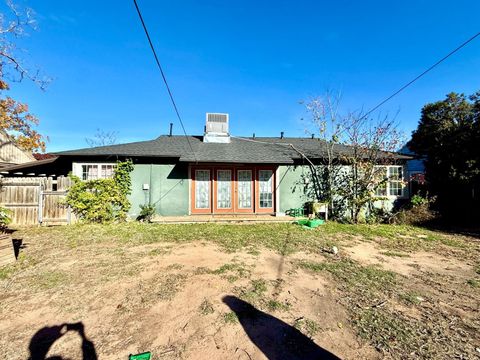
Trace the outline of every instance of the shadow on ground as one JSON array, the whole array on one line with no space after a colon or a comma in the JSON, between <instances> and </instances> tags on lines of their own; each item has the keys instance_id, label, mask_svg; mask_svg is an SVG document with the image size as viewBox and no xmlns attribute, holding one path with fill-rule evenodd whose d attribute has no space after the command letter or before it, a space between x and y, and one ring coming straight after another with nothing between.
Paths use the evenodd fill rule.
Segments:
<instances>
[{"instance_id":1,"label":"shadow on ground","mask_svg":"<svg viewBox=\"0 0 480 360\"><path fill-rule=\"evenodd\" d=\"M94 344L86 337L83 322L79 322L77 323L68 323L49 327L45 327L36 332L30 341L29 347L30 355L29 360L61 360L65 358L58 356L47 357L48 352L54 343L63 336L70 331L77 332L82 341L81 347L83 360L98 360Z\"/></svg>"},{"instance_id":2,"label":"shadow on ground","mask_svg":"<svg viewBox=\"0 0 480 360\"><path fill-rule=\"evenodd\" d=\"M14 251L15 258L18 260L20 253L20 251L26 248L27 246L27 245L23 243L23 239L19 239L13 238L12 241L12 243Z\"/></svg>"},{"instance_id":3,"label":"shadow on ground","mask_svg":"<svg viewBox=\"0 0 480 360\"><path fill-rule=\"evenodd\" d=\"M339 358L316 344L309 338L303 334L297 329L273 316L259 310L250 304L234 296L225 296L222 300L237 316L246 333L250 339L263 353L269 360L278 359L302 359L306 360L321 359L339 359Z\"/></svg>"}]
</instances>

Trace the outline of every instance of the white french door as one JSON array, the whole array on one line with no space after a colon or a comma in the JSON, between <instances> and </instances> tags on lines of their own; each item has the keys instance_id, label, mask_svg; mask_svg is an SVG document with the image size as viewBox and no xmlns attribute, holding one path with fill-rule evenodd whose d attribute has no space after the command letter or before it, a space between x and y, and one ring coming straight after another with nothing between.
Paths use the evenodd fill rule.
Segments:
<instances>
[{"instance_id":1,"label":"white french door","mask_svg":"<svg viewBox=\"0 0 480 360\"><path fill-rule=\"evenodd\" d=\"M254 198L253 175L253 171L250 169L237 169L236 188L237 199L236 202L236 212L253 212L254 204Z\"/></svg>"}]
</instances>

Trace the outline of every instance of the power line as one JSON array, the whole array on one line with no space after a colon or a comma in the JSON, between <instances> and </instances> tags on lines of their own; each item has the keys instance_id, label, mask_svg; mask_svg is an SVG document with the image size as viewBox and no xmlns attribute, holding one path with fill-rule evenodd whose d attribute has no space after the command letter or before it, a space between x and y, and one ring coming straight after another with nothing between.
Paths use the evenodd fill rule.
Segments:
<instances>
[{"instance_id":1,"label":"power line","mask_svg":"<svg viewBox=\"0 0 480 360\"><path fill-rule=\"evenodd\" d=\"M270 145L274 145L288 147L292 148L292 149L304 158L313 166L314 166L313 162L302 152L296 147L291 143L270 142L254 140L248 138L233 136L230 137L235 138L240 140L247 141L255 143Z\"/></svg>"},{"instance_id":2,"label":"power line","mask_svg":"<svg viewBox=\"0 0 480 360\"><path fill-rule=\"evenodd\" d=\"M377 105L367 112L362 118L365 118L384 104L397 95L409 86L415 82L433 69L448 58L461 49L480 35L480 32L479 32L473 36L456 48L431 66L413 79L404 85L390 96L386 98Z\"/></svg>"},{"instance_id":3,"label":"power line","mask_svg":"<svg viewBox=\"0 0 480 360\"><path fill-rule=\"evenodd\" d=\"M198 162L194 151L189 138L187 134L181 117L175 101L172 93L168 84L166 77L159 60L155 49L144 21L139 7L136 0L133 0L136 9L140 20L149 43L151 49L158 67L160 71L162 78L168 92L171 101L178 119L181 125L184 134L187 140L188 144L196 162Z\"/></svg>"}]
</instances>

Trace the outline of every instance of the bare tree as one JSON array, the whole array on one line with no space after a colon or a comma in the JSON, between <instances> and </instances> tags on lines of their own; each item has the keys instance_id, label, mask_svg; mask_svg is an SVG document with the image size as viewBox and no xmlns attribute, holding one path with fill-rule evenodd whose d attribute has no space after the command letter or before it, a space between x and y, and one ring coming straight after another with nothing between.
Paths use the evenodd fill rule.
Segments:
<instances>
[{"instance_id":1,"label":"bare tree","mask_svg":"<svg viewBox=\"0 0 480 360\"><path fill-rule=\"evenodd\" d=\"M41 89L45 89L51 79L41 75L39 69L33 70L25 65L21 58L22 49L17 46L17 40L22 37L27 35L29 29L36 30L36 22L34 18L33 10L29 8L21 9L12 2L8 0L7 4L10 14L0 13L0 74L1 82L0 89L3 90L10 88L6 81L20 82L24 79L29 79L38 85Z\"/></svg>"},{"instance_id":2,"label":"bare tree","mask_svg":"<svg viewBox=\"0 0 480 360\"><path fill-rule=\"evenodd\" d=\"M327 91L324 95L311 98L306 102L302 102L309 116L307 120L308 124L308 128L306 132L318 137L322 156L319 164L308 163L312 175L311 179L315 196L318 201L329 203L329 211L333 214L338 211L341 211L342 204L338 203L335 196L341 175L341 166L342 160L337 155L341 140L345 130L342 117L339 112L339 106L341 99L341 95L339 92Z\"/></svg>"},{"instance_id":3,"label":"bare tree","mask_svg":"<svg viewBox=\"0 0 480 360\"><path fill-rule=\"evenodd\" d=\"M328 91L324 96L314 98L307 102L305 106L309 115L308 123L319 135L319 145L322 156L316 166L310 165L310 174L315 191L316 200L328 202L330 209L336 217L341 217L347 208L352 222L359 222L359 215L363 209L372 209L374 202L385 198L380 191L389 179L384 167L378 165L395 163L395 151L404 143L404 136L397 128L395 120L386 116L373 119L366 116L361 111L341 113L339 108L340 102L340 95Z\"/></svg>"},{"instance_id":4,"label":"bare tree","mask_svg":"<svg viewBox=\"0 0 480 360\"><path fill-rule=\"evenodd\" d=\"M386 116L380 117L375 120L364 116L362 112L356 112L348 115L345 119L345 142L351 149L344 157L346 163L350 166L350 170L346 174L346 180L341 188L340 195L346 201L352 221L356 223L359 221L359 215L362 210L373 210L374 202L385 199L387 194L383 194L381 190L386 188L386 184L390 179L385 167L380 165L391 165L397 162L395 153L405 142L405 138L402 132L398 130L395 120Z\"/></svg>"},{"instance_id":5,"label":"bare tree","mask_svg":"<svg viewBox=\"0 0 480 360\"><path fill-rule=\"evenodd\" d=\"M99 129L97 129L95 134L94 134L92 138L86 138L85 140L90 147L104 146L116 144L117 138L118 132L114 131L106 131Z\"/></svg>"},{"instance_id":6,"label":"bare tree","mask_svg":"<svg viewBox=\"0 0 480 360\"><path fill-rule=\"evenodd\" d=\"M0 13L0 94L2 95L11 88L8 82L20 82L25 79L27 79L37 84L43 91L50 80L41 76L39 70L32 70L24 64L21 58L22 49L17 46L18 39L26 35L28 29L35 29L35 22L33 19L33 13L31 9L20 10L12 1L7 1L7 5L9 10L8 14ZM10 139L23 149L30 151L45 150L45 138L33 128L39 123L37 118L29 112L28 105L17 101L8 96L2 96L0 99L0 130L9 135Z\"/></svg>"}]
</instances>

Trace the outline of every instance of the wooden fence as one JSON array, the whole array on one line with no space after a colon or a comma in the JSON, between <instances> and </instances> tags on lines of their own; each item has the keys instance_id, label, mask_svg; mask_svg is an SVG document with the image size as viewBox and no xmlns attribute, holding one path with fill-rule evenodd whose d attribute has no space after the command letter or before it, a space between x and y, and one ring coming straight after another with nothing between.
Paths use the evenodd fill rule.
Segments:
<instances>
[{"instance_id":1,"label":"wooden fence","mask_svg":"<svg viewBox=\"0 0 480 360\"><path fill-rule=\"evenodd\" d=\"M64 199L71 182L70 178L61 176L56 179L49 177L23 177L5 178L1 179L0 204L11 211L12 223L14 225L57 224L68 223L72 221L70 208L62 204L62 199Z\"/></svg>"},{"instance_id":2,"label":"wooden fence","mask_svg":"<svg viewBox=\"0 0 480 360\"><path fill-rule=\"evenodd\" d=\"M2 266L13 263L16 259L11 236L8 234L0 234L0 266Z\"/></svg>"}]
</instances>

